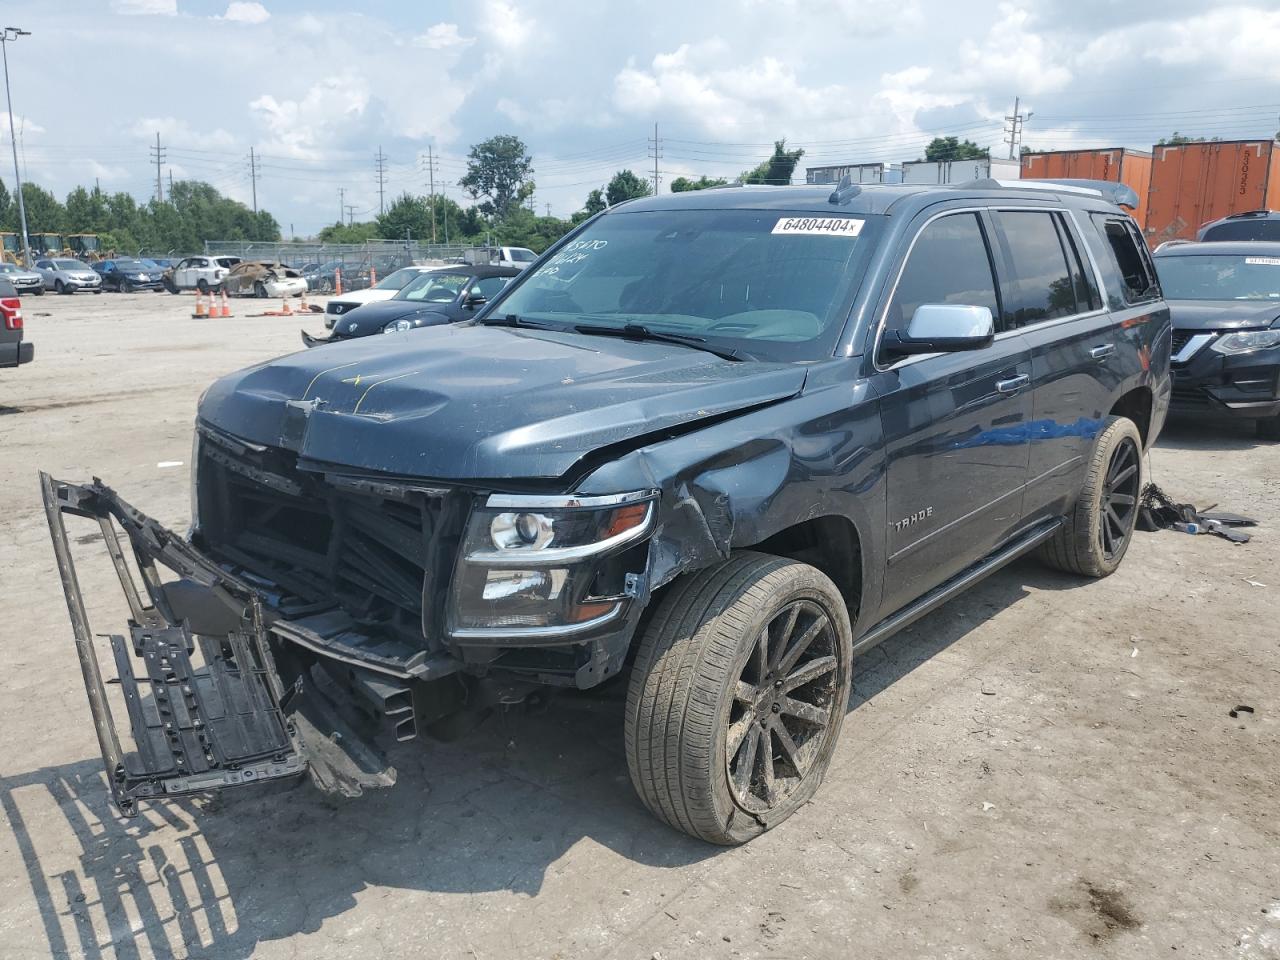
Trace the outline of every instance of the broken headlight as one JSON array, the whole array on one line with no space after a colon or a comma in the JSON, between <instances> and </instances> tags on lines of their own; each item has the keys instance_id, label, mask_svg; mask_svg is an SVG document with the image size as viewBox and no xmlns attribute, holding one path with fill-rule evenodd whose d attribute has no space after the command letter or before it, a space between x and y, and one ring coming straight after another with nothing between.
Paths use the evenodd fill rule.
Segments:
<instances>
[{"instance_id":1,"label":"broken headlight","mask_svg":"<svg viewBox=\"0 0 1280 960\"><path fill-rule=\"evenodd\" d=\"M550 635L571 634L615 617L625 601L625 573L601 563L644 538L651 529L656 508L652 492L640 492L597 497L490 496L483 507L473 510L452 585L451 626L454 636Z\"/></svg>"}]
</instances>

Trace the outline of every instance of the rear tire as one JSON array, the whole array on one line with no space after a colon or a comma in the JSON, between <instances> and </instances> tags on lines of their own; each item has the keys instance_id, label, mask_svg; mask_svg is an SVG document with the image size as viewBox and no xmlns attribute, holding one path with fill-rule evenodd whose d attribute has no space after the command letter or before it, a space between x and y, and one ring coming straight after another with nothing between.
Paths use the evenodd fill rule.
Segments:
<instances>
[{"instance_id":1,"label":"rear tire","mask_svg":"<svg viewBox=\"0 0 1280 960\"><path fill-rule=\"evenodd\" d=\"M210 287L207 281L203 279L199 279L196 285L197 291L202 295L208 295L210 291Z\"/></svg>"},{"instance_id":2,"label":"rear tire","mask_svg":"<svg viewBox=\"0 0 1280 960\"><path fill-rule=\"evenodd\" d=\"M1130 544L1137 517L1142 486L1142 439L1136 426L1129 418L1112 416L1098 435L1081 492L1063 527L1040 548L1039 556L1048 566L1067 572L1094 578L1108 576L1118 568Z\"/></svg>"},{"instance_id":3,"label":"rear tire","mask_svg":"<svg viewBox=\"0 0 1280 960\"><path fill-rule=\"evenodd\" d=\"M1270 441L1280 441L1280 415L1258 419L1255 426L1256 434L1259 439Z\"/></svg>"},{"instance_id":4,"label":"rear tire","mask_svg":"<svg viewBox=\"0 0 1280 960\"><path fill-rule=\"evenodd\" d=\"M626 750L632 783L648 810L676 829L714 844L742 844L786 819L814 794L829 764L847 708L851 682L851 629L844 600L830 578L807 564L752 552L739 552L718 566L684 577L661 600L642 637L629 686L625 719Z\"/></svg>"}]
</instances>

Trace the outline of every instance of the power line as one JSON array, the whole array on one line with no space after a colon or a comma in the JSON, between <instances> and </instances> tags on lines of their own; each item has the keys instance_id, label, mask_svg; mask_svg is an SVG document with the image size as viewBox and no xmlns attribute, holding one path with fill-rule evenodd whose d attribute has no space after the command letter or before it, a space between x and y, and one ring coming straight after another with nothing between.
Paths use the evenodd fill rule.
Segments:
<instances>
[{"instance_id":1,"label":"power line","mask_svg":"<svg viewBox=\"0 0 1280 960\"><path fill-rule=\"evenodd\" d=\"M254 149L251 145L249 153L250 175L252 194L252 201L254 214L257 215L258 211L256 191L256 185L261 175L255 163L255 156Z\"/></svg>"},{"instance_id":2,"label":"power line","mask_svg":"<svg viewBox=\"0 0 1280 960\"><path fill-rule=\"evenodd\" d=\"M656 196L659 192L660 183L659 160L662 156L662 141L659 136L659 131L657 122L654 123L654 135L652 139L648 141L649 147L649 154L652 158L654 163L653 170L653 194Z\"/></svg>"},{"instance_id":3,"label":"power line","mask_svg":"<svg viewBox=\"0 0 1280 960\"><path fill-rule=\"evenodd\" d=\"M1020 98L1015 96L1014 113L1003 118L1010 125L1005 129L1009 136L1005 141L1009 146L1008 159L1015 159L1020 150L1023 124L1033 115L1029 112L1024 116L1020 111Z\"/></svg>"},{"instance_id":4,"label":"power line","mask_svg":"<svg viewBox=\"0 0 1280 960\"><path fill-rule=\"evenodd\" d=\"M158 202L164 202L161 166L165 158L165 152L161 145L160 133L156 132L156 144L154 148L150 148L153 161L156 166L156 195Z\"/></svg>"},{"instance_id":5,"label":"power line","mask_svg":"<svg viewBox=\"0 0 1280 960\"><path fill-rule=\"evenodd\" d=\"M384 191L387 178L385 170L387 158L379 145L377 156L375 156L376 176L378 185L379 201L379 213L380 217L385 211L384 200Z\"/></svg>"}]
</instances>

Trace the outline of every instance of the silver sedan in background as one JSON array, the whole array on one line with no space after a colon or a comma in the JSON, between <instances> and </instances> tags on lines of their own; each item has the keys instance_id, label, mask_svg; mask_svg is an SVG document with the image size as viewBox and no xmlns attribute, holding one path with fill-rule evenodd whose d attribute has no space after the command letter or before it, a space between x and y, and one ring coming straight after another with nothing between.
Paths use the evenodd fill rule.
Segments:
<instances>
[{"instance_id":1,"label":"silver sedan in background","mask_svg":"<svg viewBox=\"0 0 1280 960\"><path fill-rule=\"evenodd\" d=\"M44 288L63 294L70 294L82 290L89 290L100 295L102 291L102 279L90 266L78 260L63 258L44 258L35 260L35 268L44 277Z\"/></svg>"}]
</instances>

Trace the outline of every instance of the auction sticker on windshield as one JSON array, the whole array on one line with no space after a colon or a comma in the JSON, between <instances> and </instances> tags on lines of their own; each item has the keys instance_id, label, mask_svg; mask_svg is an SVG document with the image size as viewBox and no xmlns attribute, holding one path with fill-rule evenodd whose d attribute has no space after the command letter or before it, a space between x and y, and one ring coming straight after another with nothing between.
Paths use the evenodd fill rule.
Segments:
<instances>
[{"instance_id":1,"label":"auction sticker on windshield","mask_svg":"<svg viewBox=\"0 0 1280 960\"><path fill-rule=\"evenodd\" d=\"M1262 265L1275 265L1280 266L1280 258L1272 257L1245 257L1245 264Z\"/></svg>"},{"instance_id":2,"label":"auction sticker on windshield","mask_svg":"<svg viewBox=\"0 0 1280 960\"><path fill-rule=\"evenodd\" d=\"M785 217L779 219L770 233L783 235L830 236L858 237L865 220L854 218L815 218Z\"/></svg>"}]
</instances>

